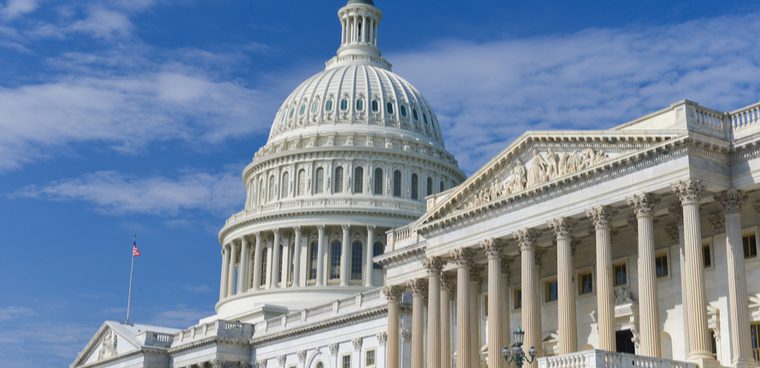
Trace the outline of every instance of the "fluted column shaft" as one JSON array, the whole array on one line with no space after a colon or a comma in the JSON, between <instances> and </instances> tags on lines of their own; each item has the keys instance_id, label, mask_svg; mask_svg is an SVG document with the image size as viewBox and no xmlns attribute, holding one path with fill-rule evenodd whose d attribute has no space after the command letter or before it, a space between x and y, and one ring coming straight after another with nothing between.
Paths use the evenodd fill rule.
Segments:
<instances>
[{"instance_id":1,"label":"fluted column shaft","mask_svg":"<svg viewBox=\"0 0 760 368\"><path fill-rule=\"evenodd\" d=\"M515 235L520 245L522 302L521 309L521 321L525 332L523 348L527 355L529 347L535 347L540 353L541 345L540 296L538 288L538 268L536 264L535 241L535 236L530 230L522 230ZM529 366L534 367L538 365L535 362Z\"/></svg>"},{"instance_id":2,"label":"fluted column shaft","mask_svg":"<svg viewBox=\"0 0 760 368\"><path fill-rule=\"evenodd\" d=\"M241 239L242 244L241 249L241 257L239 271L238 273L237 290L238 293L242 293L248 290L248 277L249 273L250 253L250 245L248 240L244 235Z\"/></svg>"},{"instance_id":3,"label":"fluted column shaft","mask_svg":"<svg viewBox=\"0 0 760 368\"><path fill-rule=\"evenodd\" d=\"M420 278L409 282L409 286L412 292L412 341L411 368L424 368L425 364L424 344L425 328L425 304L426 282Z\"/></svg>"},{"instance_id":4,"label":"fluted column shaft","mask_svg":"<svg viewBox=\"0 0 760 368\"><path fill-rule=\"evenodd\" d=\"M573 279L574 268L573 263L571 238L570 234L571 228L570 220L566 218L559 218L552 221L550 225L555 232L557 245L557 271L558 293L558 310L559 354L569 354L577 351L577 337L575 289Z\"/></svg>"},{"instance_id":5,"label":"fluted column shaft","mask_svg":"<svg viewBox=\"0 0 760 368\"><path fill-rule=\"evenodd\" d=\"M318 242L317 249L318 247L317 275L316 286L325 286L325 266L326 262L325 247L325 225L317 225L318 233Z\"/></svg>"},{"instance_id":6,"label":"fluted column shaft","mask_svg":"<svg viewBox=\"0 0 760 368\"><path fill-rule=\"evenodd\" d=\"M659 311L655 264L655 247L653 223L653 212L654 198L649 194L641 194L633 197L629 201L637 216L638 240L638 281L640 332L640 348L638 354L653 357L661 357Z\"/></svg>"},{"instance_id":7,"label":"fluted column shaft","mask_svg":"<svg viewBox=\"0 0 760 368\"><path fill-rule=\"evenodd\" d=\"M301 267L302 263L301 261L302 239L302 234L300 225L293 228L294 232L293 255L293 277L292 283L294 287L298 287L302 286L300 277L301 273Z\"/></svg>"},{"instance_id":8,"label":"fluted column shaft","mask_svg":"<svg viewBox=\"0 0 760 368\"><path fill-rule=\"evenodd\" d=\"M470 312L469 316L470 320L470 329L472 336L470 339L470 347L471 367L480 367L480 341L481 333L480 324L480 306L481 276L480 271L474 263L470 269L470 296L469 300L470 306Z\"/></svg>"},{"instance_id":9,"label":"fluted column shaft","mask_svg":"<svg viewBox=\"0 0 760 368\"><path fill-rule=\"evenodd\" d=\"M681 202L683 211L684 231L685 268L687 306L687 327L689 331L689 347L688 360L703 367L705 363L712 360L709 335L707 324L707 310L704 279L704 270L699 205L705 187L700 182L695 180L687 180L672 186Z\"/></svg>"},{"instance_id":10,"label":"fluted column shaft","mask_svg":"<svg viewBox=\"0 0 760 368\"><path fill-rule=\"evenodd\" d=\"M220 300L227 297L228 287L229 266L230 260L230 251L227 245L222 245L222 263L221 267L220 288Z\"/></svg>"},{"instance_id":11,"label":"fluted column shaft","mask_svg":"<svg viewBox=\"0 0 760 368\"><path fill-rule=\"evenodd\" d=\"M364 283L365 287L373 287L373 282L372 278L373 274L373 249L376 226L367 226L367 242L365 248L365 261L364 270L365 268L364 277Z\"/></svg>"},{"instance_id":12,"label":"fluted column shaft","mask_svg":"<svg viewBox=\"0 0 760 368\"><path fill-rule=\"evenodd\" d=\"M472 361L470 345L473 333L470 323L470 314L475 311L470 311L470 295L472 292L470 289L470 284L471 252L467 249L458 249L452 252L452 257L457 266L457 297L456 301L457 313L457 356L456 367L470 367Z\"/></svg>"},{"instance_id":13,"label":"fluted column shaft","mask_svg":"<svg viewBox=\"0 0 760 368\"><path fill-rule=\"evenodd\" d=\"M400 344L399 340L400 334L400 304L401 292L397 287L385 287L383 291L388 302L388 317L386 351L386 357L385 366L388 368L399 368L399 350Z\"/></svg>"},{"instance_id":14,"label":"fluted column shaft","mask_svg":"<svg viewBox=\"0 0 760 368\"><path fill-rule=\"evenodd\" d=\"M597 321L599 340L599 349L609 351L616 351L616 343L614 313L613 277L612 264L611 234L610 221L612 213L608 207L597 207L587 212L588 217L591 219L595 227L596 243L596 267Z\"/></svg>"},{"instance_id":15,"label":"fluted column shaft","mask_svg":"<svg viewBox=\"0 0 760 368\"><path fill-rule=\"evenodd\" d=\"M253 285L254 290L259 290L261 287L261 271L263 259L262 260L263 247L261 234L258 231L255 235L254 264Z\"/></svg>"},{"instance_id":16,"label":"fluted column shaft","mask_svg":"<svg viewBox=\"0 0 760 368\"><path fill-rule=\"evenodd\" d=\"M449 275L441 275L440 306L440 351L439 366L442 368L451 368L452 357L451 334L451 312L450 308L451 302L451 293L453 288L454 279ZM431 368L435 366L430 365Z\"/></svg>"},{"instance_id":17,"label":"fluted column shaft","mask_svg":"<svg viewBox=\"0 0 760 368\"><path fill-rule=\"evenodd\" d=\"M280 284L279 284L281 288L288 288L288 279L290 268L291 261L290 256L290 252L289 247L291 246L289 242L290 239L286 238L282 240L282 255L281 257L282 261L280 271Z\"/></svg>"},{"instance_id":18,"label":"fluted column shaft","mask_svg":"<svg viewBox=\"0 0 760 368\"><path fill-rule=\"evenodd\" d=\"M233 240L230 243L230 249L231 253L229 266L228 267L228 284L227 288L228 292L228 296L236 295L235 283L236 279L235 274L236 276L237 253L237 247Z\"/></svg>"},{"instance_id":19,"label":"fluted column shaft","mask_svg":"<svg viewBox=\"0 0 760 368\"><path fill-rule=\"evenodd\" d=\"M510 319L510 285L510 277L509 264L507 260L502 259L501 264L501 292L500 296L503 302L503 306L499 309L500 317L501 343L502 347L510 345L510 336L511 332Z\"/></svg>"},{"instance_id":20,"label":"fluted column shaft","mask_svg":"<svg viewBox=\"0 0 760 368\"><path fill-rule=\"evenodd\" d=\"M441 355L441 341L440 336L441 324L441 308L440 299L441 271L444 264L442 259L433 257L435 258L428 258L424 260L424 265L428 272L428 298L427 333L427 365L430 367L440 367Z\"/></svg>"},{"instance_id":21,"label":"fluted column shaft","mask_svg":"<svg viewBox=\"0 0 760 368\"><path fill-rule=\"evenodd\" d=\"M732 343L732 364L738 368L746 368L754 365L752 354L751 338L749 329L750 319L748 305L748 298L741 229L741 211L742 193L736 190L730 190L725 192L718 198L724 207L726 239L726 254L729 295L729 319Z\"/></svg>"},{"instance_id":22,"label":"fluted column shaft","mask_svg":"<svg viewBox=\"0 0 760 368\"><path fill-rule=\"evenodd\" d=\"M274 229L273 234L272 257L271 268L270 272L271 276L271 280L270 287L274 289L279 287L279 283L278 278L280 275L281 241L280 233L279 229Z\"/></svg>"},{"instance_id":23,"label":"fluted column shaft","mask_svg":"<svg viewBox=\"0 0 760 368\"><path fill-rule=\"evenodd\" d=\"M502 293L502 270L501 245L493 239L488 239L481 244L488 260L488 286L488 326L487 330L488 356L488 367L495 368L504 367L505 363L501 355L501 350L504 345L502 329L503 323L501 310L505 309L504 303L505 297Z\"/></svg>"},{"instance_id":24,"label":"fluted column shaft","mask_svg":"<svg viewBox=\"0 0 760 368\"><path fill-rule=\"evenodd\" d=\"M342 225L342 244L340 262L340 285L345 287L349 285L350 271L350 248L350 225Z\"/></svg>"},{"instance_id":25,"label":"fluted column shaft","mask_svg":"<svg viewBox=\"0 0 760 368\"><path fill-rule=\"evenodd\" d=\"M267 251L267 259L265 260L266 264L265 273L265 289L271 289L273 284L273 275L272 271L273 267L274 252L273 251L274 247L274 243L267 243L268 250Z\"/></svg>"}]
</instances>

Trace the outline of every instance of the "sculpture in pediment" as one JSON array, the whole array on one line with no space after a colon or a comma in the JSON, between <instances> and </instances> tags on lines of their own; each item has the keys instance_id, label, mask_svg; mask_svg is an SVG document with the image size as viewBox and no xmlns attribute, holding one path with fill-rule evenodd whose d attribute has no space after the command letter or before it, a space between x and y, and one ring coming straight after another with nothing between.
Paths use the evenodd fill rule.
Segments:
<instances>
[{"instance_id":1,"label":"sculpture in pediment","mask_svg":"<svg viewBox=\"0 0 760 368\"><path fill-rule=\"evenodd\" d=\"M106 334L101 342L101 347L98 356L98 360L101 360L111 358L117 355L117 351L118 337L113 330L109 330Z\"/></svg>"}]
</instances>

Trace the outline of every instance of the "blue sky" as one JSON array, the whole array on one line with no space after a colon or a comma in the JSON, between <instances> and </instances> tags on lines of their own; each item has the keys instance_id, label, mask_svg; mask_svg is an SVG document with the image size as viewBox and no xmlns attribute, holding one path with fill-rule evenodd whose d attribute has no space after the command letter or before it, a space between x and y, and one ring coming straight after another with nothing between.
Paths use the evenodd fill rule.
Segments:
<instances>
[{"instance_id":1,"label":"blue sky","mask_svg":"<svg viewBox=\"0 0 760 368\"><path fill-rule=\"evenodd\" d=\"M133 318L137 322L183 327L212 312L218 294L219 252L216 234L226 217L241 208L244 197L239 172L266 139L270 122L281 102L300 81L321 69L340 41L336 13L343 1L121 0L76 1L0 0L0 313L0 354L6 367L67 366L103 321L124 318L132 234L136 234L144 256L137 260ZM385 13L380 35L381 48L396 70L419 88L439 114L447 144L466 172L473 172L512 140L527 129L603 129L687 98L718 109L731 110L760 100L760 7L754 1L458 1L376 1Z\"/></svg>"}]
</instances>

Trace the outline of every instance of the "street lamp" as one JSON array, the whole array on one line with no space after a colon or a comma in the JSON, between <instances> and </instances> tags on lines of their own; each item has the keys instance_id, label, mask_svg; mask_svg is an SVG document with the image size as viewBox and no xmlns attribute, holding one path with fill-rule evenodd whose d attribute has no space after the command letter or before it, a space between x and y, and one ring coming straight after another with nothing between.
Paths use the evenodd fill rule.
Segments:
<instances>
[{"instance_id":1,"label":"street lamp","mask_svg":"<svg viewBox=\"0 0 760 368\"><path fill-rule=\"evenodd\" d=\"M526 362L531 365L535 359L537 352L536 347L531 346L528 352L528 356L526 356L524 350L522 349L525 331L518 327L513 333L513 344L510 346L505 346L502 350L502 355L507 363L508 364L514 363L517 368L522 368L523 363Z\"/></svg>"}]
</instances>

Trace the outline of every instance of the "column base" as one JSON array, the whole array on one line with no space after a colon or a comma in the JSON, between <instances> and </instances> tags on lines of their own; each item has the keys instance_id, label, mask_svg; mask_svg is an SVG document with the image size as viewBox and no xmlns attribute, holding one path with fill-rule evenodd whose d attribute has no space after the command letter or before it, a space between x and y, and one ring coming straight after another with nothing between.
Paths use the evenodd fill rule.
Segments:
<instances>
[{"instance_id":1,"label":"column base","mask_svg":"<svg viewBox=\"0 0 760 368\"><path fill-rule=\"evenodd\" d=\"M756 367L756 362L752 359L741 359L743 360L738 360L732 363L732 366L736 368L752 368Z\"/></svg>"},{"instance_id":2,"label":"column base","mask_svg":"<svg viewBox=\"0 0 760 368\"><path fill-rule=\"evenodd\" d=\"M688 361L691 363L697 364L700 368L720 368L721 366L719 362L708 352L695 352L690 354Z\"/></svg>"}]
</instances>

